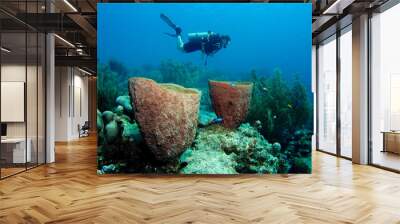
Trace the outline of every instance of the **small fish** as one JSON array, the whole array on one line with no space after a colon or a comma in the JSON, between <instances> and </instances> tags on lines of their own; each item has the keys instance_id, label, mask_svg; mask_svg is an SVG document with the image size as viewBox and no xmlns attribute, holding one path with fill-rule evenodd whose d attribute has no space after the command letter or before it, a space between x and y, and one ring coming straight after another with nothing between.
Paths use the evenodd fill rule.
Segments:
<instances>
[{"instance_id":1,"label":"small fish","mask_svg":"<svg viewBox=\"0 0 400 224\"><path fill-rule=\"evenodd\" d=\"M212 124L219 124L223 122L223 118L216 118L212 120L211 123Z\"/></svg>"},{"instance_id":2,"label":"small fish","mask_svg":"<svg viewBox=\"0 0 400 224\"><path fill-rule=\"evenodd\" d=\"M265 87L263 87L262 90L267 92L269 90Z\"/></svg>"},{"instance_id":3,"label":"small fish","mask_svg":"<svg viewBox=\"0 0 400 224\"><path fill-rule=\"evenodd\" d=\"M289 106L287 107L292 108L292 105L290 104L287 105Z\"/></svg>"},{"instance_id":4,"label":"small fish","mask_svg":"<svg viewBox=\"0 0 400 224\"><path fill-rule=\"evenodd\" d=\"M231 86L234 87L237 85L234 83L230 83Z\"/></svg>"}]
</instances>

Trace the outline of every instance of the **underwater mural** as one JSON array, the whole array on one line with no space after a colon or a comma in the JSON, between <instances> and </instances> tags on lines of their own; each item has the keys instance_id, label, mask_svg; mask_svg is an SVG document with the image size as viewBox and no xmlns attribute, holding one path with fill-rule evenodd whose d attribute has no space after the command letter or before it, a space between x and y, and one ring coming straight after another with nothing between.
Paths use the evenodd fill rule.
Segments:
<instances>
[{"instance_id":1,"label":"underwater mural","mask_svg":"<svg viewBox=\"0 0 400 224\"><path fill-rule=\"evenodd\" d=\"M217 3L98 3L97 129L98 143L97 154L97 174L130 173L182 174L238 174L245 173L266 174L289 173L312 173L311 140L313 133L313 96L311 89L311 4Z\"/></svg>"}]
</instances>

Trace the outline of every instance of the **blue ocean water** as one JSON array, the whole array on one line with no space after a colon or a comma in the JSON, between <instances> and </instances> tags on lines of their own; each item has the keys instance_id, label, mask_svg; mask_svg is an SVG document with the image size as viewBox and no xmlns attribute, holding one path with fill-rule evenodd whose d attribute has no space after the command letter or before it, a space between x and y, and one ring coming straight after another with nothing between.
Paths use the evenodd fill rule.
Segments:
<instances>
[{"instance_id":1,"label":"blue ocean water","mask_svg":"<svg viewBox=\"0 0 400 224\"><path fill-rule=\"evenodd\" d=\"M99 3L98 8L98 61L105 64L111 59L117 60L129 68L138 67L144 65L158 65L161 60L172 59L184 62L190 61L200 66L204 66L204 60L200 52L184 53L177 49L176 38L165 35L164 32L174 33L160 18L160 13L164 13L183 29L183 40L187 40L187 33L212 31L217 33L230 35L232 43L226 48L221 50L208 59L207 68L217 70L231 75L233 79L243 73L249 73L252 69L256 69L258 73L268 75L278 68L286 79L296 74L310 91L311 82L311 4L292 4L288 3L280 4L252 3L158 3Z\"/></svg>"}]
</instances>

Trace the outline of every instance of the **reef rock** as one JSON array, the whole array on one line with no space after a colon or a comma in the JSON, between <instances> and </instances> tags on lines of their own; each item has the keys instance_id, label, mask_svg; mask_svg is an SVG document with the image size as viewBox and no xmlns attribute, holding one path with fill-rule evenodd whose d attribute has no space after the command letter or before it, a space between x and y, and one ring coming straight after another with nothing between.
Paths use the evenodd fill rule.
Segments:
<instances>
[{"instance_id":1,"label":"reef rock","mask_svg":"<svg viewBox=\"0 0 400 224\"><path fill-rule=\"evenodd\" d=\"M253 84L249 82L224 82L209 80L209 91L213 107L218 117L221 117L223 120L222 125L227 128L235 128L239 126L246 118L249 108L251 100L252 90Z\"/></svg>"},{"instance_id":2,"label":"reef rock","mask_svg":"<svg viewBox=\"0 0 400 224\"><path fill-rule=\"evenodd\" d=\"M131 78L129 81L129 90L133 105L135 118L138 124L145 142L158 160L165 161L172 158L176 158L181 154L183 150L191 145L194 139L196 132L201 94L198 90L187 88L173 84L158 84L154 81L150 79L140 78Z\"/></svg>"},{"instance_id":3,"label":"reef rock","mask_svg":"<svg viewBox=\"0 0 400 224\"><path fill-rule=\"evenodd\" d=\"M179 162L181 168L180 172L186 174L223 174L246 173L277 173L279 166L279 160L277 156L273 154L273 146L278 147L279 143L271 144L253 127L246 123L241 125L236 129L230 129L217 125L212 125L205 128L199 128L194 145L181 154Z\"/></svg>"}]
</instances>

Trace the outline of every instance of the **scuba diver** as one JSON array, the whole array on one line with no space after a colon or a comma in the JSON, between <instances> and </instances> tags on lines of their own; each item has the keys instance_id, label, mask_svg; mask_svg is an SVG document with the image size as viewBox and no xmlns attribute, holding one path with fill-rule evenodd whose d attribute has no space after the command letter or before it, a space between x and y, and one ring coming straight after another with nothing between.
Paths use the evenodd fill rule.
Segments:
<instances>
[{"instance_id":1,"label":"scuba diver","mask_svg":"<svg viewBox=\"0 0 400 224\"><path fill-rule=\"evenodd\" d=\"M186 53L189 53L197 51L201 51L205 56L206 54L206 59L205 64L207 64L207 57L213 55L220 50L227 47L231 40L228 35L221 35L210 31L206 32L188 33L188 42L184 43L181 36L182 30L179 26L175 25L166 15L160 13L160 18L169 26L175 31L175 34L165 33L170 36L177 38L177 48Z\"/></svg>"}]
</instances>

